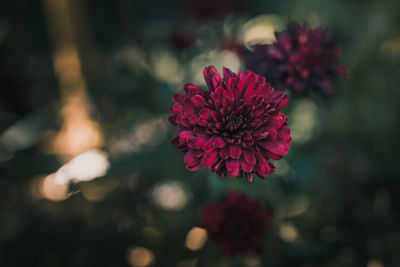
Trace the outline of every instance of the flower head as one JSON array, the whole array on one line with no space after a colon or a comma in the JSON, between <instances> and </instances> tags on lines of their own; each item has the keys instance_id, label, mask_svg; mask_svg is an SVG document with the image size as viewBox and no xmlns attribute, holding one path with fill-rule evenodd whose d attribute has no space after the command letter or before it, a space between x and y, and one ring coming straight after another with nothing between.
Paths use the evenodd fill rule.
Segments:
<instances>
[{"instance_id":1,"label":"flower head","mask_svg":"<svg viewBox=\"0 0 400 267\"><path fill-rule=\"evenodd\" d=\"M271 225L273 213L272 209L263 208L259 201L251 199L245 195L230 191L223 200L205 207L202 209L201 214L203 226L206 228L212 240L222 246L223 253L227 255L241 254L243 255L250 251L258 249L261 236Z\"/></svg>"},{"instance_id":2,"label":"flower head","mask_svg":"<svg viewBox=\"0 0 400 267\"><path fill-rule=\"evenodd\" d=\"M340 53L340 48L334 40L332 35L324 29L320 28L312 30L297 23L290 23L284 31L276 33L276 42L268 45L258 45L252 48L253 51L247 53L245 60L246 68L266 77L276 88L281 89L288 88L298 95L309 95L312 90L318 91L327 96L332 95L336 90L335 81L337 77L345 75L345 69L337 63L337 58Z\"/></svg>"},{"instance_id":3,"label":"flower head","mask_svg":"<svg viewBox=\"0 0 400 267\"><path fill-rule=\"evenodd\" d=\"M276 91L266 82L264 78L252 72L240 72L236 75L227 68L223 68L223 79L213 66L204 68L204 76L209 90L204 90L194 84L186 84L184 87L186 94L177 93L173 97L174 104L170 111L169 121L179 129L172 143L185 153L184 161L187 169L194 171L204 166L215 172L220 176L241 177L245 176L250 183L254 173L264 179L267 174L273 173L275 167L270 160L278 160L288 153L291 142L290 129L286 122L287 116L280 112L288 102L288 96L280 91Z\"/></svg>"}]
</instances>

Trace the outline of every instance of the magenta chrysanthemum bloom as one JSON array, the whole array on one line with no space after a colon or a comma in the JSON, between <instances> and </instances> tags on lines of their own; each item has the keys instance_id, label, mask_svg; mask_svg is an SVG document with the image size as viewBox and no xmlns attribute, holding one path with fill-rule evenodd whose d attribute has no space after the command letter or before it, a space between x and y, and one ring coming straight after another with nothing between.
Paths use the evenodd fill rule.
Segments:
<instances>
[{"instance_id":1,"label":"magenta chrysanthemum bloom","mask_svg":"<svg viewBox=\"0 0 400 267\"><path fill-rule=\"evenodd\" d=\"M201 210L202 224L208 232L212 241L221 245L223 253L227 255L233 255L237 254L244 255L251 251L259 249L260 240L264 232L269 229L272 221L273 213L272 209L262 207L259 201L251 199L245 195L230 191L224 199L218 202L205 207Z\"/></svg>"},{"instance_id":2,"label":"magenta chrysanthemum bloom","mask_svg":"<svg viewBox=\"0 0 400 267\"><path fill-rule=\"evenodd\" d=\"M236 75L227 68L223 68L223 79L213 66L204 69L204 77L209 89L205 90L194 84L187 83L184 87L186 94L174 94L173 99L174 104L170 111L169 121L179 129L172 143L185 153L184 161L188 170L194 171L204 167L209 168L220 176L239 177L245 176L250 183L254 173L264 179L267 174L273 173L275 167L270 160L278 160L288 153L291 144L290 127L286 124L287 116L280 112L288 102L288 96L280 91L276 91L266 82L264 78L252 72L240 72Z\"/></svg>"},{"instance_id":3,"label":"magenta chrysanthemum bloom","mask_svg":"<svg viewBox=\"0 0 400 267\"><path fill-rule=\"evenodd\" d=\"M308 95L313 91L318 91L327 96L332 95L336 90L335 82L337 77L345 75L345 69L336 61L341 50L339 46L334 40L332 35L324 29L320 28L312 30L297 23L290 23L284 31L276 33L276 42L268 45L258 45L253 47L252 51L245 56L245 62L246 68L266 77L269 82L278 89L290 88L296 95Z\"/></svg>"}]
</instances>

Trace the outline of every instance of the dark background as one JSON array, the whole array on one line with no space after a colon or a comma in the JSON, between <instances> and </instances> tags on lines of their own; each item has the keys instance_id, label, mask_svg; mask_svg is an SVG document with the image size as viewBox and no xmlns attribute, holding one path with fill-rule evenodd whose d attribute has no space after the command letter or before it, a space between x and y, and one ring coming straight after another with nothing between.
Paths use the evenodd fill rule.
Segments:
<instances>
[{"instance_id":1,"label":"dark background","mask_svg":"<svg viewBox=\"0 0 400 267\"><path fill-rule=\"evenodd\" d=\"M400 2L395 0L366 1L352 0L323 1L317 0L295 1L215 1L71 0L12 0L0 2L0 266L185 266L312 267L323 266L400 267L400 193L399 160L400 30ZM180 90L185 82L195 82L203 85L202 68L211 64L221 70L224 65L236 72L243 68L235 47L244 41L248 44L258 39L271 41L273 30L281 30L289 20L306 21L311 27L323 26L333 33L342 47L341 61L348 71L347 76L338 81L338 93L332 98L292 98L286 110L294 139L288 156L277 163L277 172L263 180L257 179L251 184L239 179L220 178L206 170L190 172L185 169L182 154L169 143L176 130L166 122L172 94ZM201 231L188 236L192 227L201 227L199 208L219 199L229 189L236 189L276 209L273 226L263 238L261 252L233 258L224 257L217 246L208 241L203 248Z\"/></svg>"}]
</instances>

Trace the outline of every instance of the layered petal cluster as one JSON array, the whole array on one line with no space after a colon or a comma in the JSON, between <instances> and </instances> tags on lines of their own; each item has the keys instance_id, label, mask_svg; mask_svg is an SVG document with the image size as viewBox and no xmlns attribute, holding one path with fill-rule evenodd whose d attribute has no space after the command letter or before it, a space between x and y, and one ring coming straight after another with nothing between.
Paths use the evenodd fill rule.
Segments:
<instances>
[{"instance_id":1,"label":"layered petal cluster","mask_svg":"<svg viewBox=\"0 0 400 267\"><path fill-rule=\"evenodd\" d=\"M236 75L228 69L224 68L222 78L213 66L204 68L204 76L209 90L204 90L194 84L188 84L184 85L185 93L178 93L173 96L173 106L170 110L169 122L180 128L172 143L185 153L184 159L187 169L194 171L204 167L209 168L220 176L239 177L246 177L248 181L252 181L254 173L264 179L267 174L273 173L275 167L270 160L278 160L287 154L291 144L290 127L286 124L287 116L280 112L288 102L288 96L280 91L275 91L270 84L266 83L264 78L252 72L240 72Z\"/></svg>"},{"instance_id":2,"label":"layered petal cluster","mask_svg":"<svg viewBox=\"0 0 400 267\"><path fill-rule=\"evenodd\" d=\"M244 255L250 251L257 250L263 233L269 229L272 221L273 213L272 209L262 207L259 201L251 199L245 195L230 191L223 200L205 207L201 210L202 224L208 232L212 241L221 245L223 253L227 255L233 255L237 254Z\"/></svg>"},{"instance_id":3,"label":"layered petal cluster","mask_svg":"<svg viewBox=\"0 0 400 267\"><path fill-rule=\"evenodd\" d=\"M266 77L269 82L278 89L283 89L288 88L298 95L308 96L313 91L317 91L326 96L330 96L336 92L336 87L335 83L337 77L345 75L345 69L339 64L337 60L341 50L331 34L324 29L318 28L313 30L301 25L297 23L290 23L284 31L276 33L276 42L272 44L254 46L245 56L245 62L246 68Z\"/></svg>"}]
</instances>

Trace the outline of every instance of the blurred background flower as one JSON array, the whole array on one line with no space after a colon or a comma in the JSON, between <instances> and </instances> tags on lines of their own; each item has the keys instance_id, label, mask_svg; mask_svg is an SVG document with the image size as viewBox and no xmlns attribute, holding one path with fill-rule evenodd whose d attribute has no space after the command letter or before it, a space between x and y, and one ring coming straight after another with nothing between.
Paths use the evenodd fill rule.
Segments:
<instances>
[{"instance_id":1,"label":"blurred background flower","mask_svg":"<svg viewBox=\"0 0 400 267\"><path fill-rule=\"evenodd\" d=\"M232 256L236 254L245 255L250 251L259 250L260 241L263 237L264 232L268 230L272 223L273 210L269 208L267 209L262 207L259 201L250 199L247 195L239 194L234 191L229 191L222 201L219 201L203 208L201 212L203 225L208 232L212 240L220 245L224 254Z\"/></svg>"},{"instance_id":2,"label":"blurred background flower","mask_svg":"<svg viewBox=\"0 0 400 267\"><path fill-rule=\"evenodd\" d=\"M321 93L326 96L332 96L336 91L336 78L345 75L345 68L337 62L341 50L338 44L334 40L332 35L325 29L320 28L314 29L310 29L306 26L291 21L283 32L276 32L276 40L273 44L257 45L251 48L252 51L247 52L244 57L246 69L252 70L259 74L264 76L272 85L279 89L290 89L294 94L298 95L309 96L313 90Z\"/></svg>"}]
</instances>

